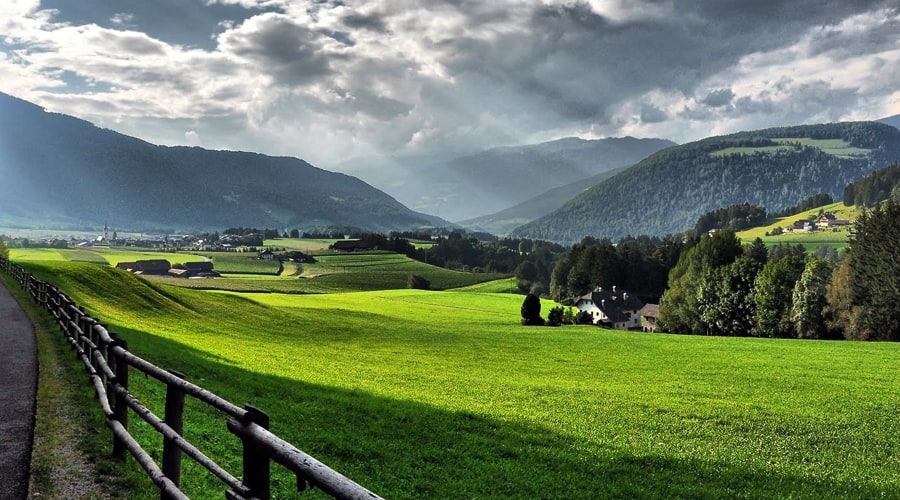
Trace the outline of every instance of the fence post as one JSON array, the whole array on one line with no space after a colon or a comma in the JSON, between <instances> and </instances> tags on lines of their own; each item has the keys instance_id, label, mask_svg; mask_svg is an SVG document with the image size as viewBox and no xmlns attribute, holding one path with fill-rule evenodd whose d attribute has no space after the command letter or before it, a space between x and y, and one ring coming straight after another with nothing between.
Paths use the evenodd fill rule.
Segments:
<instances>
[{"instance_id":1,"label":"fence post","mask_svg":"<svg viewBox=\"0 0 900 500\"><path fill-rule=\"evenodd\" d=\"M268 456L256 443L254 439L242 436L243 452L243 483L251 492L253 497L263 500L269 500L271 495L270 490L270 461ZM269 428L269 416L249 403L244 408L248 413L243 424L247 425L251 423L257 424L265 429Z\"/></svg>"},{"instance_id":2,"label":"fence post","mask_svg":"<svg viewBox=\"0 0 900 500\"><path fill-rule=\"evenodd\" d=\"M127 362L122 358L116 356L115 366L116 382L124 391L117 391L114 401L114 417L122 426L126 431L128 428L128 407L124 393L128 391L129 385L128 379L129 371L129 367ZM113 453L113 458L124 460L127 449L124 441L114 436ZM118 338L115 345L127 351L127 341Z\"/></svg>"},{"instance_id":3,"label":"fence post","mask_svg":"<svg viewBox=\"0 0 900 500\"><path fill-rule=\"evenodd\" d=\"M164 422L180 436L183 435L183 422L185 398L185 394L181 388L174 384L167 384ZM175 486L180 487L182 450L172 439L164 438L162 461L162 473L173 482ZM172 374L181 379L186 379L185 375L174 370L167 370ZM161 492L161 500L168 500L168 496L165 492Z\"/></svg>"}]
</instances>

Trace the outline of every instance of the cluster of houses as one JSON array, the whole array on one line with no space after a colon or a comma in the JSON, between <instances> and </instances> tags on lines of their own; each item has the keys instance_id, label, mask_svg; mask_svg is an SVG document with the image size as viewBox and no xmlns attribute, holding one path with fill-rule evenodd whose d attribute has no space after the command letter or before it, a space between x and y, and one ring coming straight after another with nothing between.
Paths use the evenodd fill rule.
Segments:
<instances>
[{"instance_id":1,"label":"cluster of houses","mask_svg":"<svg viewBox=\"0 0 900 500\"><path fill-rule=\"evenodd\" d=\"M611 290L605 290L601 287L580 297L576 303L577 310L590 314L593 324L615 329L655 332L659 306L655 304L643 304L638 297L623 290L618 290L614 285Z\"/></svg>"},{"instance_id":2,"label":"cluster of houses","mask_svg":"<svg viewBox=\"0 0 900 500\"><path fill-rule=\"evenodd\" d=\"M803 220L795 221L784 229L788 232L802 231L809 232L814 232L821 229L842 227L850 225L850 220L846 219L838 219L834 213L826 212L821 215L817 221Z\"/></svg>"},{"instance_id":3,"label":"cluster of houses","mask_svg":"<svg viewBox=\"0 0 900 500\"><path fill-rule=\"evenodd\" d=\"M208 261L200 262L187 262L173 266L165 259L149 259L147 260L140 260L133 262L124 262L117 264L117 268L141 275L168 276L187 278L201 278L218 277L219 273L213 270L213 263Z\"/></svg>"}]
</instances>

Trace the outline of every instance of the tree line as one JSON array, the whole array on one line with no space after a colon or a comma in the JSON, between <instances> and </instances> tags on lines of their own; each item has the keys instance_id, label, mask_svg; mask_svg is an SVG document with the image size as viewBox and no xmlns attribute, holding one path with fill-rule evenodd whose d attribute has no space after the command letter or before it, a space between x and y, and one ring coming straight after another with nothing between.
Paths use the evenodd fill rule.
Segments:
<instances>
[{"instance_id":1,"label":"tree line","mask_svg":"<svg viewBox=\"0 0 900 500\"><path fill-rule=\"evenodd\" d=\"M791 338L900 340L900 262L896 257L900 252L900 202L889 200L873 209L864 211L857 220L849 249L844 256L809 256L802 248L777 246L769 251L760 239L743 247L733 231L726 229L703 238L694 246L683 253L669 275L669 282L660 304L659 328L663 331L703 335L750 336Z\"/></svg>"}]
</instances>

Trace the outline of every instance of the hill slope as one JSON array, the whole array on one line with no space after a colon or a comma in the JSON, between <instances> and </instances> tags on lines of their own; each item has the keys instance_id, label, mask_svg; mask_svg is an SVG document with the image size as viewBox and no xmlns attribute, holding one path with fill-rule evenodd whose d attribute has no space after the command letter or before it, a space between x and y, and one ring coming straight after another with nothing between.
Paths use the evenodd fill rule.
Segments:
<instances>
[{"instance_id":1,"label":"hill slope","mask_svg":"<svg viewBox=\"0 0 900 500\"><path fill-rule=\"evenodd\" d=\"M66 227L102 226L105 220L119 229L177 228L182 229L220 229L226 227L245 226L306 229L324 225L343 225L375 230L407 229L446 222L412 211L388 195L351 176L325 171L298 159L242 152L212 151L199 148L156 146L65 115L49 113L30 103L0 93L0 205L4 216L29 223L62 224Z\"/></svg>"},{"instance_id":2,"label":"hill slope","mask_svg":"<svg viewBox=\"0 0 900 500\"><path fill-rule=\"evenodd\" d=\"M519 204L496 213L460 222L459 224L470 229L498 234L508 233L517 227L552 212L591 187L625 170L627 166L602 172L587 179L582 179L569 184L551 189Z\"/></svg>"},{"instance_id":3,"label":"hill slope","mask_svg":"<svg viewBox=\"0 0 900 500\"><path fill-rule=\"evenodd\" d=\"M900 129L900 114L899 114L877 120L878 122L886 124L894 127Z\"/></svg>"},{"instance_id":4,"label":"hill slope","mask_svg":"<svg viewBox=\"0 0 900 500\"><path fill-rule=\"evenodd\" d=\"M567 138L534 145L496 148L439 162L430 162L417 159L375 168L371 164L345 165L346 169L355 172L372 184L396 196L400 201L416 210L437 215L455 222L497 212L523 202L552 188L566 185L612 169L632 165L659 150L674 145L671 141L659 139L640 139L625 137L594 140Z\"/></svg>"},{"instance_id":5,"label":"hill slope","mask_svg":"<svg viewBox=\"0 0 900 500\"><path fill-rule=\"evenodd\" d=\"M663 235L682 231L692 225L700 215L714 209L745 202L764 206L770 211L777 211L793 205L806 196L825 192L840 200L846 185L877 169L900 160L900 130L874 121L775 128L709 138L658 152L631 168L595 186L551 214L519 227L512 233L516 236L569 242L579 240L586 235L616 239L629 234Z\"/></svg>"}]
</instances>

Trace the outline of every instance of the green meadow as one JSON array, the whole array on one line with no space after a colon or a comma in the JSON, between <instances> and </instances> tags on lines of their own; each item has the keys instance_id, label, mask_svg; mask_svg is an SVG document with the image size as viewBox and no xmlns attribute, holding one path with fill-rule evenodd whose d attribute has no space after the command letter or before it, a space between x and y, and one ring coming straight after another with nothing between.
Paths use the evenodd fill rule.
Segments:
<instances>
[{"instance_id":1,"label":"green meadow","mask_svg":"<svg viewBox=\"0 0 900 500\"><path fill-rule=\"evenodd\" d=\"M855 220L859 214L859 208L852 206L845 206L841 201L831 204L801 212L788 217L784 217L773 219L765 225L738 232L737 235L744 244L748 244L758 237L762 239L768 246L779 244L787 244L791 245L802 244L809 251L814 251L817 247L825 245L840 249L846 248L849 244L850 231L852 226L847 226L835 228L825 228L819 231L808 233L803 231L785 232L779 235L772 235L772 231L779 227L783 228L791 225L794 221L805 220L818 215L820 211L833 213L840 219Z\"/></svg>"},{"instance_id":2,"label":"green meadow","mask_svg":"<svg viewBox=\"0 0 900 500\"><path fill-rule=\"evenodd\" d=\"M772 140L778 145L753 147L749 146L745 147L731 147L712 152L710 155L715 156L722 156L734 154L774 153L780 151L790 150L796 147L797 143L801 146L817 148L827 154L843 158L849 158L868 155L872 150L853 147L847 142L840 139L783 138L776 138Z\"/></svg>"},{"instance_id":3,"label":"green meadow","mask_svg":"<svg viewBox=\"0 0 900 500\"><path fill-rule=\"evenodd\" d=\"M201 291L144 279L109 267L85 263L15 259L37 274L58 284L77 301L124 336L134 352L164 367L181 371L192 380L237 403L249 402L269 413L275 433L386 498L610 498L895 498L900 490L900 376L900 349L896 344L683 336L612 331L587 326L523 327L518 324L522 296L506 293L507 278L455 292L383 289L311 294L244 294L220 290ZM239 474L239 442L226 433L222 417L189 403L186 436ZM413 266L395 256L323 259L316 270L347 277L393 266ZM218 484L196 467L185 467L184 489L195 498L222 497ZM162 389L142 377L131 377L137 396L161 414ZM279 471L274 486L278 499L294 496L292 477ZM159 454L160 440L133 419L131 428ZM271 282L304 280L270 277ZM554 304L544 302L544 316Z\"/></svg>"}]
</instances>

